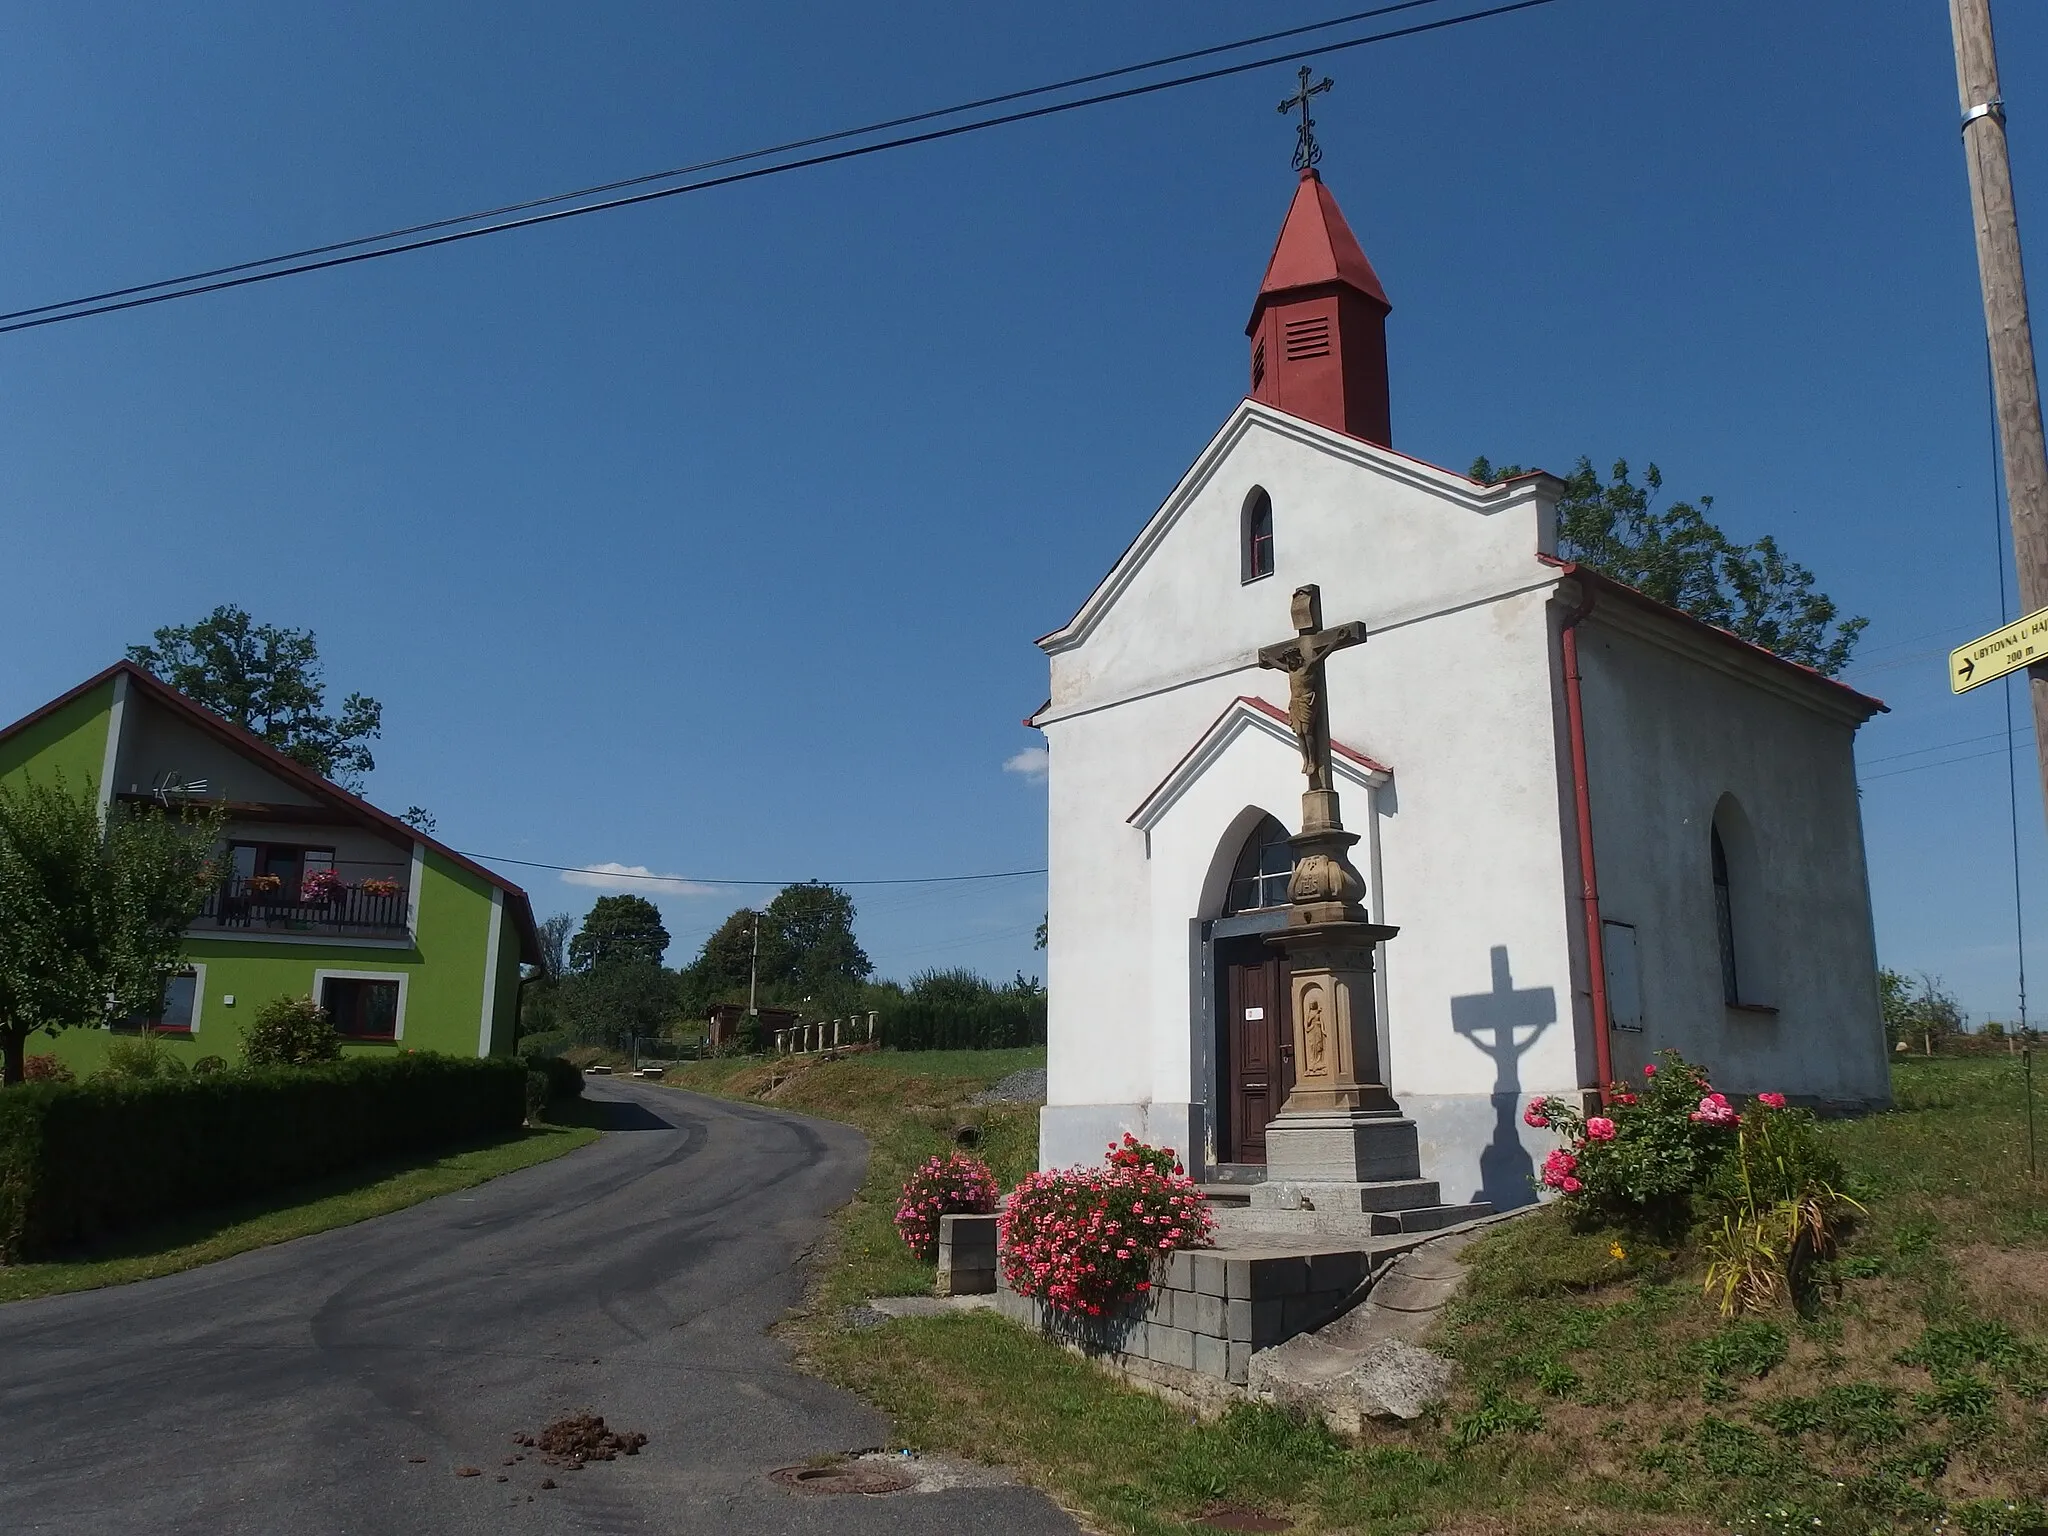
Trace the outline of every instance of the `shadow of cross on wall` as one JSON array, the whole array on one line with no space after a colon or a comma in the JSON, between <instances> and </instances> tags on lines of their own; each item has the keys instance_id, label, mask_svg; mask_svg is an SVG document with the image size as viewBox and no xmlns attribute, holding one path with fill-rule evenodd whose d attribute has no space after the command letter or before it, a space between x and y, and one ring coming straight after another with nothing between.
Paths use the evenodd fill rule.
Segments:
<instances>
[{"instance_id":1,"label":"shadow of cross on wall","mask_svg":"<svg viewBox=\"0 0 2048 1536\"><path fill-rule=\"evenodd\" d=\"M1554 988L1540 987L1517 990L1513 984L1508 948L1497 945L1490 950L1492 986L1489 992L1451 998L1452 1026L1495 1060L1496 1074L1492 1092L1495 1126L1493 1136L1480 1158L1481 1188L1471 1198L1489 1200L1502 1209L1527 1204L1534 1197L1534 1164L1516 1129L1522 1087L1518 1063L1542 1032L1558 1020Z\"/></svg>"}]
</instances>

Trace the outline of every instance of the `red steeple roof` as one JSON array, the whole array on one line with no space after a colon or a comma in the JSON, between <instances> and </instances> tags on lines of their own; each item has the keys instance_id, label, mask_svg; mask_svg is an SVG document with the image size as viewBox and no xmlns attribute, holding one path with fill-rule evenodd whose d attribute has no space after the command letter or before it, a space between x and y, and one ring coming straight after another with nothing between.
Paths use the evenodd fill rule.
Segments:
<instances>
[{"instance_id":1,"label":"red steeple roof","mask_svg":"<svg viewBox=\"0 0 2048 1536\"><path fill-rule=\"evenodd\" d=\"M1252 339L1250 398L1364 440L1391 447L1390 411L1384 324L1391 307L1375 272L1319 174L1314 169L1304 170L1267 268L1246 333Z\"/></svg>"},{"instance_id":2,"label":"red steeple roof","mask_svg":"<svg viewBox=\"0 0 2048 1536\"><path fill-rule=\"evenodd\" d=\"M1304 171L1260 287L1261 300L1286 290L1335 282L1349 286L1390 308L1378 278L1333 197L1315 170Z\"/></svg>"}]
</instances>

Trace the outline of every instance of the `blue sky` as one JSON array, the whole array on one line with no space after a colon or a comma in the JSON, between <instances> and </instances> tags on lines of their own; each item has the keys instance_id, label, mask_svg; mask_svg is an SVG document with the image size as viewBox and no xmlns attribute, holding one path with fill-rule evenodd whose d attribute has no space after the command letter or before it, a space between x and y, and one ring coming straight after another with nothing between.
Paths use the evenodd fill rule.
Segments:
<instances>
[{"instance_id":1,"label":"blue sky","mask_svg":"<svg viewBox=\"0 0 2048 1536\"><path fill-rule=\"evenodd\" d=\"M1292 186L1283 70L432 253L0 339L0 503L6 514L0 717L25 712L167 624L228 601L319 634L332 683L385 701L374 799L431 806L458 848L548 863L612 862L701 878L881 878L1035 867L1044 857L1043 789L1003 765L1036 740L1017 723L1045 694L1035 637L1066 619L1241 394L1245 316ZM1948 696L1942 654L2000 620L1981 323L1946 17L1936 0L1567 1L1539 11L1330 58L1338 89L1317 105L1329 180L1390 292L1395 443L1436 463L1657 460L1673 495L1711 494L1734 533L1774 532L1870 630L1851 679L1894 707L1864 732L1865 810L1882 955L1945 978L1978 1014L2011 1015L2014 970L2004 761L1987 735L2004 727L1998 689ZM1299 4L812 5L755 0L684 7L364 4L325 14L252 4L16 8L0 72L0 309L698 159L1335 13ZM862 936L885 974L947 964L1030 971L1042 881L859 889ZM1997 6L2020 206L2040 294L2048 277L2048 6ZM2048 982L2048 836L2023 754L2022 853L2041 975ZM681 960L746 891L660 892ZM528 870L538 909L582 910L596 891Z\"/></svg>"}]
</instances>

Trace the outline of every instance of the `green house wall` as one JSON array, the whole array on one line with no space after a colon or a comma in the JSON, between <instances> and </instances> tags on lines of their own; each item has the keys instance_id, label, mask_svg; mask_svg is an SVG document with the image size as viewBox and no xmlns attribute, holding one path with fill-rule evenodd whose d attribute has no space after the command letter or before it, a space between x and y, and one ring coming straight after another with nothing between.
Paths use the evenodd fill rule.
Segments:
<instances>
[{"instance_id":1,"label":"green house wall","mask_svg":"<svg viewBox=\"0 0 2048 1536\"><path fill-rule=\"evenodd\" d=\"M512 1052L519 980L519 942L500 888L424 846L416 845L419 887L411 942L298 940L195 930L182 946L187 961L203 969L195 1032L189 1037L165 1036L170 1047L188 1060L208 1055L239 1061L243 1034L266 1003L280 996L310 996L320 971L372 972L404 977L406 990L398 1040L389 1043L351 1042L343 1048L351 1055L428 1050L463 1056ZM97 786L105 755L114 684L109 683L0 743L0 782L50 782L58 773L75 792ZM97 1068L118 1035L90 1026L30 1039L31 1054L52 1052L81 1075Z\"/></svg>"},{"instance_id":2,"label":"green house wall","mask_svg":"<svg viewBox=\"0 0 2048 1536\"><path fill-rule=\"evenodd\" d=\"M103 769L114 688L111 680L0 743L0 781L17 786L30 777L44 785L59 778L75 793L81 790L96 793Z\"/></svg>"}]
</instances>

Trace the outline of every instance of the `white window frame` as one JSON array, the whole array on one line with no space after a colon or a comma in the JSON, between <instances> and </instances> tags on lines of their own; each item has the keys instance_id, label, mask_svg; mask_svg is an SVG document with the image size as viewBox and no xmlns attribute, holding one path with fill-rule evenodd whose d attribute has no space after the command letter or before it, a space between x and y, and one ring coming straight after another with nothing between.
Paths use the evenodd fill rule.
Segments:
<instances>
[{"instance_id":1,"label":"white window frame","mask_svg":"<svg viewBox=\"0 0 2048 1536\"><path fill-rule=\"evenodd\" d=\"M330 979L376 981L396 981L399 989L396 1015L391 1043L402 1042L406 1020L409 973L347 969L317 968L313 976L313 1000L324 1008L323 994L325 982ZM380 1038L342 1035L343 1043L381 1044L386 1042Z\"/></svg>"}]
</instances>

